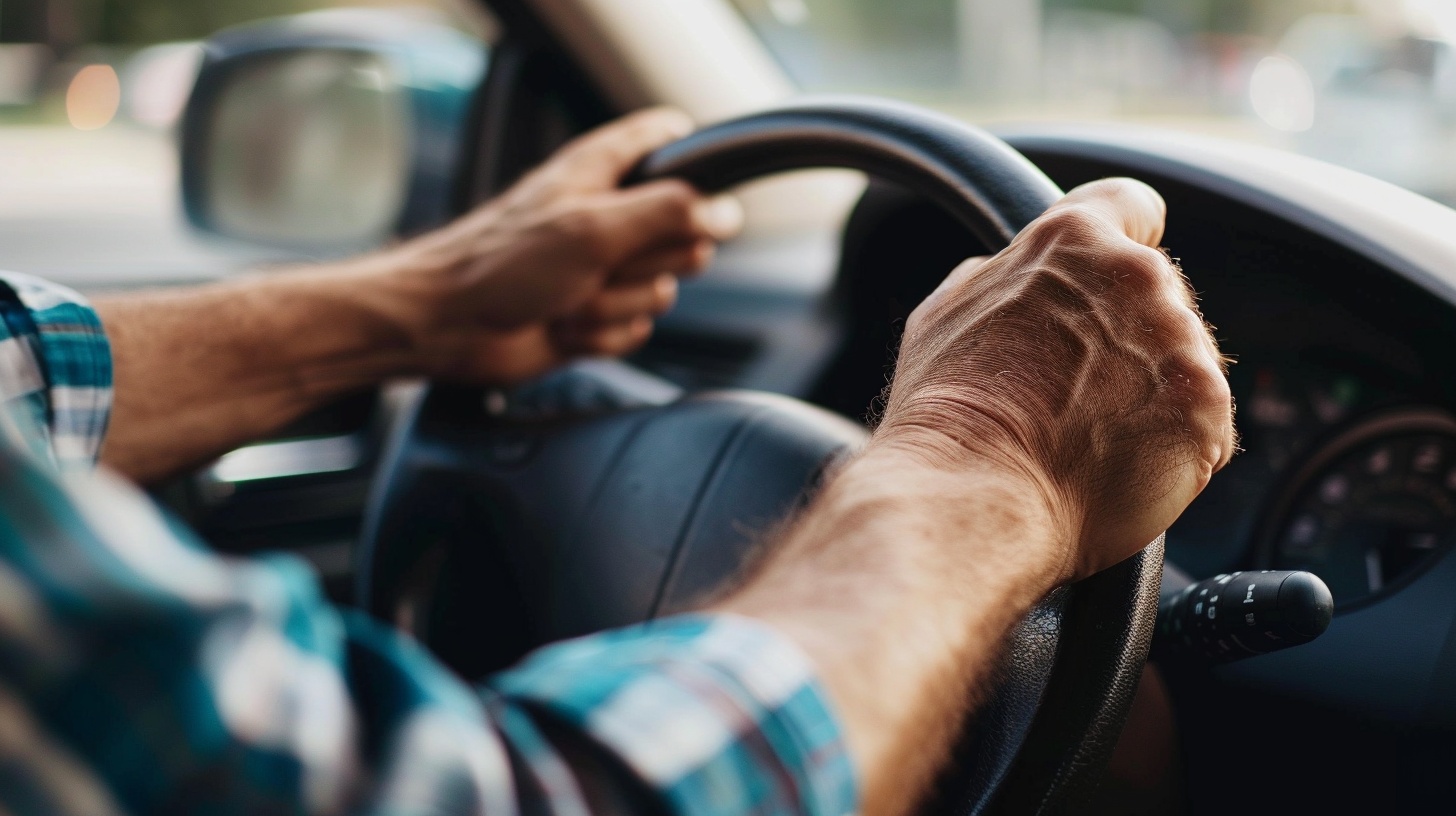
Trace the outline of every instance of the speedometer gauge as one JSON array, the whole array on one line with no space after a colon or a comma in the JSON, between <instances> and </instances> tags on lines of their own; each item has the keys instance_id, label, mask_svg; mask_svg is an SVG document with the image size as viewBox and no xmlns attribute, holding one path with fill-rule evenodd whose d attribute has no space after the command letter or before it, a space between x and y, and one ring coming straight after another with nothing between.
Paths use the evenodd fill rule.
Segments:
<instances>
[{"instance_id":1,"label":"speedometer gauge","mask_svg":"<svg viewBox=\"0 0 1456 816\"><path fill-rule=\"evenodd\" d=\"M1302 467L1269 513L1262 538L1262 560L1268 569L1313 571L1329 585L1340 608L1363 601L1410 579L1450 545L1456 535L1456 418L1435 409L1406 409L1371 418L1333 439Z\"/></svg>"}]
</instances>

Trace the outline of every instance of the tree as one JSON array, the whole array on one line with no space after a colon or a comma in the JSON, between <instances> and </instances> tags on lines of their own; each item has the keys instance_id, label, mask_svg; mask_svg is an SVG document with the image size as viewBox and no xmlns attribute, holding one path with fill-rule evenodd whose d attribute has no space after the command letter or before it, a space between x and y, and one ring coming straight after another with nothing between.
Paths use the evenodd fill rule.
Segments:
<instances>
[{"instance_id":1,"label":"tree","mask_svg":"<svg viewBox=\"0 0 1456 816\"><path fill-rule=\"evenodd\" d=\"M94 44L129 46L166 41L202 38L223 27L265 17L290 14L342 4L344 0L0 0L0 42L35 42L47 44L60 54L77 45Z\"/></svg>"},{"instance_id":2,"label":"tree","mask_svg":"<svg viewBox=\"0 0 1456 816\"><path fill-rule=\"evenodd\" d=\"M138 45L163 41L202 38L223 27L264 17L295 13L334 3L318 0L79 0L90 7L89 13L92 23L90 39L94 42L122 45Z\"/></svg>"}]
</instances>

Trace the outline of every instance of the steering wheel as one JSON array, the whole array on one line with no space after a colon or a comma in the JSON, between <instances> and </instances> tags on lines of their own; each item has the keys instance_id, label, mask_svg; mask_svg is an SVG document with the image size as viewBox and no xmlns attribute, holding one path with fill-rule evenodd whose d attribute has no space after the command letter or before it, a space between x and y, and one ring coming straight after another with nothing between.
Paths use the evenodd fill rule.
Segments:
<instances>
[{"instance_id":1,"label":"steering wheel","mask_svg":"<svg viewBox=\"0 0 1456 816\"><path fill-rule=\"evenodd\" d=\"M622 364L593 363L571 368L508 396L434 385L421 388L396 424L368 508L358 565L358 598L371 612L416 634L458 672L474 678L504 667L541 644L690 608L741 568L765 530L805 499L830 461L853 452L867 437L863 427L786 397L742 392L683 394L670 385ZM1068 812L1090 795L1121 731L1146 658L1155 619L1163 553L1161 538L1135 557L1090 579L1052 593L1014 630L990 700L974 713L927 811L952 815ZM996 252L1061 195L1056 186L1018 152L983 131L926 110L872 99L839 98L800 103L712 126L653 153L637 170L634 181L678 176L707 193L786 170L832 167L858 169L931 199Z\"/></svg>"}]
</instances>

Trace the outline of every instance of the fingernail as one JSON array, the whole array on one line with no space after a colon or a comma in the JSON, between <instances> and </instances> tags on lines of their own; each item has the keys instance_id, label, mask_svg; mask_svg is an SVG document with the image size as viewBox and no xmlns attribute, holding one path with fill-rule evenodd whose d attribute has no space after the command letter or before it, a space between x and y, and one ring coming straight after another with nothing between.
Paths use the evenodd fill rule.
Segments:
<instances>
[{"instance_id":1,"label":"fingernail","mask_svg":"<svg viewBox=\"0 0 1456 816\"><path fill-rule=\"evenodd\" d=\"M696 130L696 124L690 115L678 108L664 107L658 109L658 116L668 134L674 138L682 138L688 136Z\"/></svg>"},{"instance_id":2,"label":"fingernail","mask_svg":"<svg viewBox=\"0 0 1456 816\"><path fill-rule=\"evenodd\" d=\"M700 228L718 240L725 240L738 234L744 226L745 214L741 204L734 196L722 195L696 205L695 218Z\"/></svg>"}]
</instances>

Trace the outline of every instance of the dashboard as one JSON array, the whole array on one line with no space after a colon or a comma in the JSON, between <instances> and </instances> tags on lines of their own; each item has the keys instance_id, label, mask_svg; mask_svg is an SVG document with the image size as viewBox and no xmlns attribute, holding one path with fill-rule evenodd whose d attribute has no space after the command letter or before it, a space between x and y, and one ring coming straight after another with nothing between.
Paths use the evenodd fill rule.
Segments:
<instances>
[{"instance_id":1,"label":"dashboard","mask_svg":"<svg viewBox=\"0 0 1456 816\"><path fill-rule=\"evenodd\" d=\"M1178 257L1228 358L1242 450L1168 533L1168 561L1195 579L1247 568L1306 569L1324 577L1336 597L1336 619L1324 637L1308 645L1208 671L1167 671L1188 767L1190 808L1195 813L1222 811L1231 778L1260 792L1257 802L1239 799L1241 812L1346 812L1360 804L1384 812L1422 811L1433 802L1456 802L1456 784L1444 770L1456 757L1450 737L1456 723L1456 310L1446 270L1456 271L1456 254L1436 251L1414 264L1388 250L1404 236L1378 219L1413 220L1380 210L1404 206L1398 194L1377 188L1341 212L1327 201L1345 180L1320 167L1304 187L1265 168L1250 169L1203 145L1160 144L1157 137L1096 136L1080 132L1006 134L1064 189L1106 176L1132 175L1157 187L1170 205L1165 245ZM839 294L851 319L850 337L829 366L845 373L857 357L862 386L854 401L872 398L870 383L883 383L889 358L882 353L867 365L862 355L893 338L893 330L857 328L892 303L913 305L955 259L980 250L948 222L892 191L872 187L850 225ZM865 282L894 268L901 293Z\"/></svg>"}]
</instances>

